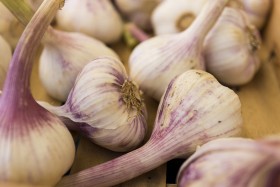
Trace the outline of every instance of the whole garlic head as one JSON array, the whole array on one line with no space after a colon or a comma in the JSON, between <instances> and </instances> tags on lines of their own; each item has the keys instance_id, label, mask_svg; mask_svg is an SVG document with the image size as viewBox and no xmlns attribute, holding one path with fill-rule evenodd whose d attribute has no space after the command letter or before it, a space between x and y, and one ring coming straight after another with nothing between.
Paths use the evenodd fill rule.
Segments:
<instances>
[{"instance_id":1,"label":"whole garlic head","mask_svg":"<svg viewBox=\"0 0 280 187\"><path fill-rule=\"evenodd\" d=\"M189 0L165 0L155 8L153 12L151 17L153 28L156 34L157 35L166 34L177 33L182 31L189 27L193 20L194 20L201 10L203 6L207 1L208 0L195 0L197 1Z\"/></svg>"},{"instance_id":2,"label":"whole garlic head","mask_svg":"<svg viewBox=\"0 0 280 187\"><path fill-rule=\"evenodd\" d=\"M0 35L0 89L1 89L4 83L6 76L7 71L9 66L9 63L12 57L12 50L10 46L4 38Z\"/></svg>"},{"instance_id":3,"label":"whole garlic head","mask_svg":"<svg viewBox=\"0 0 280 187\"><path fill-rule=\"evenodd\" d=\"M95 59L99 57L104 57L106 56L114 58L119 59L118 55L111 49L99 41L82 33L66 32L61 31L49 28L47 38L44 43L44 48L40 57L39 66L39 76L41 80L44 87L49 95L61 101L66 101L68 95L70 91L74 84L76 78L78 74L86 64Z\"/></svg>"},{"instance_id":4,"label":"whole garlic head","mask_svg":"<svg viewBox=\"0 0 280 187\"><path fill-rule=\"evenodd\" d=\"M254 187L275 186L279 186L279 172L280 162L279 155L280 157L279 146L280 140L278 136L278 140L271 143L264 140L260 141L256 141L251 139L241 138L223 138L211 141L199 147L195 153L181 166L177 179L178 187L206 186L211 187L223 186L230 187Z\"/></svg>"},{"instance_id":5,"label":"whole garlic head","mask_svg":"<svg viewBox=\"0 0 280 187\"><path fill-rule=\"evenodd\" d=\"M248 20L245 14L246 13L239 9L230 8L226 8L219 19L216 24L205 39L204 48L204 53L206 61L206 70L211 73L221 82L228 85L242 85L247 83L252 80L255 74L259 70L260 64L260 60L257 53L260 47L261 41L260 36L258 31Z\"/></svg>"},{"instance_id":6,"label":"whole garlic head","mask_svg":"<svg viewBox=\"0 0 280 187\"><path fill-rule=\"evenodd\" d=\"M44 107L53 113L63 118L68 127L81 133L95 143L101 146L114 151L128 151L134 149L142 142L147 130L146 121L147 114L145 105L142 99L140 91L138 87L133 81L129 79L123 64L118 60L110 58L98 58L85 66L77 78L74 86L71 91L65 104L62 106L57 107L49 105L45 103L39 103Z\"/></svg>"},{"instance_id":7,"label":"whole garlic head","mask_svg":"<svg viewBox=\"0 0 280 187\"><path fill-rule=\"evenodd\" d=\"M74 31L83 33L91 36L106 43L111 43L115 42L119 40L121 36L123 28L123 24L120 16L113 6L110 0L67 0L64 7L57 13L56 19L58 28L67 31Z\"/></svg>"}]
</instances>

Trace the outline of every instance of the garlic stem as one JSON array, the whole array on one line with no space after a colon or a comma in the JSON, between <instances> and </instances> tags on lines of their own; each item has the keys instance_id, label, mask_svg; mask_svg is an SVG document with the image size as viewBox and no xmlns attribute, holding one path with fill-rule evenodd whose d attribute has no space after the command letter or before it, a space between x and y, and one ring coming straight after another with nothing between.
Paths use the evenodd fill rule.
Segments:
<instances>
[{"instance_id":1,"label":"garlic stem","mask_svg":"<svg viewBox=\"0 0 280 187\"><path fill-rule=\"evenodd\" d=\"M73 187L78 186L89 187L94 186L103 187L112 186L126 181L136 177L151 170L171 159L173 148L165 145L153 144L152 142L148 142L140 148L130 152L113 160L88 169L82 171L77 174L73 174L68 176L63 177L61 181L57 185L57 187Z\"/></svg>"},{"instance_id":2,"label":"garlic stem","mask_svg":"<svg viewBox=\"0 0 280 187\"><path fill-rule=\"evenodd\" d=\"M35 54L40 44L40 40L56 13L63 1L61 0L45 0L30 21L24 31L17 45L9 67L8 74L0 100L0 166L0 181L7 182L11 182L24 183L38 185L54 185L69 168L73 162L75 150L73 139L70 133L59 119L54 115L50 113L36 103L30 92L30 77Z\"/></svg>"},{"instance_id":3,"label":"garlic stem","mask_svg":"<svg viewBox=\"0 0 280 187\"><path fill-rule=\"evenodd\" d=\"M204 57L202 52L204 39L206 35L211 28L213 26L229 0L216 0L214 1L209 1L204 6L201 13L191 25L191 26L184 31L180 33L169 35L162 35L150 38L137 46L130 55L129 62L130 75L138 84L143 92L159 101L163 94L166 87L173 78L190 69L205 69Z\"/></svg>"},{"instance_id":4,"label":"garlic stem","mask_svg":"<svg viewBox=\"0 0 280 187\"><path fill-rule=\"evenodd\" d=\"M53 18L57 10L62 6L63 0L50 0L37 11L41 14L35 14L33 19L27 25L34 25L34 27L28 27L23 33L15 50L9 69L6 81L4 85L4 92L1 99L2 104L7 103L8 106L13 106L17 103L22 103L22 99L27 98L31 98L30 87L30 77L32 69L34 56L40 44L39 40L44 36L44 32L37 32L40 30L46 30ZM30 33L32 33L32 37L30 37ZM38 24L39 21L42 24ZM29 63L25 63L26 60ZM23 50L28 49L30 50Z\"/></svg>"},{"instance_id":5,"label":"garlic stem","mask_svg":"<svg viewBox=\"0 0 280 187\"><path fill-rule=\"evenodd\" d=\"M28 23L31 19L34 14L34 12L27 3L23 0L0 0L18 19L22 24L27 25Z\"/></svg>"},{"instance_id":6,"label":"garlic stem","mask_svg":"<svg viewBox=\"0 0 280 187\"><path fill-rule=\"evenodd\" d=\"M201 12L197 17L194 22L192 22L191 26L184 31L183 30L182 35L186 35L188 37L192 37L194 41L196 41L200 43L203 43L205 37L216 22L216 21L222 13L225 6L228 2L230 0L215 0L213 1L208 1L204 6Z\"/></svg>"}]
</instances>

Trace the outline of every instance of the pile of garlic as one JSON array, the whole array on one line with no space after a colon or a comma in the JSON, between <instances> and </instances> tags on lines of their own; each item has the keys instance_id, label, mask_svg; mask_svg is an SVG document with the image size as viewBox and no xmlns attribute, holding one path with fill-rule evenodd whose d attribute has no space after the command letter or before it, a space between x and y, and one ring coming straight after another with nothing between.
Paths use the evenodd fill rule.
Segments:
<instances>
[{"instance_id":1,"label":"pile of garlic","mask_svg":"<svg viewBox=\"0 0 280 187\"><path fill-rule=\"evenodd\" d=\"M251 82L262 65L259 55L262 43L260 31L264 24L271 6L271 0L138 0L66 0L63 8L57 12L41 42L42 49L39 54L39 74L40 82L48 96L60 102L61 106L53 106L49 103L37 102L56 117L71 131L75 131L103 148L118 152L128 152L128 155L111 162L66 178L57 186L71 186L71 180L82 186L90 186L89 180L97 183L114 185L127 180L123 173L130 173L125 166L114 170L114 175L104 172L104 177L111 179L103 183L101 168L112 166L117 167L119 162L136 164L135 168L141 168L141 172L145 172L175 157L191 154L195 147L222 137L240 136L242 125L241 104L237 95L229 87L242 86ZM2 89L13 51L24 28L35 12L45 0L12 0L0 0L0 89ZM127 23L135 25L141 34L140 43L130 50L127 62L115 47L124 42L124 27ZM144 97L149 97L158 101L157 119L154 123L155 130L146 146L140 147L148 137L147 122L150 117ZM172 140L174 136L179 137L185 131L184 138L195 140L191 143L185 142L184 147ZM170 155L158 154L163 150L171 148L166 145L178 146L174 153L167 151ZM143 152L150 157L145 160L137 157L136 162L133 156ZM154 161L150 167L141 166L149 163L149 159ZM131 176L135 177L139 173L131 170ZM158 153L152 153L146 148L155 149ZM156 148L158 144L162 146L160 151ZM26 14L23 20L19 17ZM161 143L166 138L167 143ZM188 129L183 132L182 127ZM163 158L157 160L156 156Z\"/></svg>"}]
</instances>

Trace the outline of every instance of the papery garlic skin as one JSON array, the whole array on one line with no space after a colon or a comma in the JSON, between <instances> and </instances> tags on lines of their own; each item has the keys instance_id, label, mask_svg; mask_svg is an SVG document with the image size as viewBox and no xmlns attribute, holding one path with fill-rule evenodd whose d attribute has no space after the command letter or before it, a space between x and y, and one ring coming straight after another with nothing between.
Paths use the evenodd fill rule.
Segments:
<instances>
[{"instance_id":1,"label":"papery garlic skin","mask_svg":"<svg viewBox=\"0 0 280 187\"><path fill-rule=\"evenodd\" d=\"M42 106L59 116L67 118L76 123L77 124L73 124L66 119L66 123L74 129L81 132L95 143L101 146L114 151L126 151L134 149L142 142L147 130L146 118L147 116L146 108L141 98L141 94L138 89L138 88L128 77L125 69L120 61L110 58L99 58L86 65L77 78L74 86L70 93L66 103L60 107L54 107L43 103Z\"/></svg>"},{"instance_id":2,"label":"papery garlic skin","mask_svg":"<svg viewBox=\"0 0 280 187\"><path fill-rule=\"evenodd\" d=\"M218 186L237 187L242 187L246 186L251 187L279 186L279 175L278 173L280 165L280 153L278 150L280 140L278 136L278 145L268 144L244 138L223 138L209 142L198 148L196 152L181 166L177 179L178 187L190 187L194 186L199 187L205 186L214 187Z\"/></svg>"},{"instance_id":3,"label":"papery garlic skin","mask_svg":"<svg viewBox=\"0 0 280 187\"><path fill-rule=\"evenodd\" d=\"M6 75L12 55L12 50L10 46L4 38L0 35L0 89L2 88L4 81L6 77Z\"/></svg>"},{"instance_id":4,"label":"papery garlic skin","mask_svg":"<svg viewBox=\"0 0 280 187\"><path fill-rule=\"evenodd\" d=\"M160 35L149 39L136 46L132 52L129 61L130 76L139 84L141 90L148 95L159 101L170 81L176 76L190 69L205 69L204 60L202 53L204 38L215 23L228 1L226 0L217 0L215 1L209 1L204 6L202 12L188 29L180 33L167 35Z\"/></svg>"},{"instance_id":5,"label":"papery garlic skin","mask_svg":"<svg viewBox=\"0 0 280 187\"><path fill-rule=\"evenodd\" d=\"M9 10L0 2L0 35L2 35L5 39L10 44L12 48L16 48L15 47L22 32L24 28L17 20Z\"/></svg>"},{"instance_id":6,"label":"papery garlic skin","mask_svg":"<svg viewBox=\"0 0 280 187\"><path fill-rule=\"evenodd\" d=\"M199 49L195 44L189 47L190 51L186 51L185 46L184 37L177 37L177 35L166 35L168 36L155 37L145 41L139 44L133 51L129 59L130 77L137 82L142 90L148 95L159 101L165 90L170 81L176 76L185 71L191 69L205 69L204 60L202 56L196 56Z\"/></svg>"},{"instance_id":7,"label":"papery garlic skin","mask_svg":"<svg viewBox=\"0 0 280 187\"><path fill-rule=\"evenodd\" d=\"M208 0L195 0L197 1L189 0L165 0L155 8L153 12L151 17L153 28L154 30L156 35L168 34L177 33L182 31L189 27L192 22L196 17L199 13L207 1Z\"/></svg>"},{"instance_id":8,"label":"papery garlic skin","mask_svg":"<svg viewBox=\"0 0 280 187\"><path fill-rule=\"evenodd\" d=\"M206 70L211 73L220 81L225 84L234 86L243 85L251 81L256 73L259 69L261 63L258 54L258 50L260 49L261 41L260 35L258 31L254 26L249 23L245 14L242 10L231 8L226 8L219 19L216 24L205 39L204 49L204 53L206 61Z\"/></svg>"},{"instance_id":9,"label":"papery garlic skin","mask_svg":"<svg viewBox=\"0 0 280 187\"><path fill-rule=\"evenodd\" d=\"M48 94L54 98L65 102L70 91L74 84L76 78L78 74L86 64L95 59L99 57L107 56L114 58L119 59L118 55L111 49L105 45L101 42L95 39L80 33L65 32L49 28L47 37L44 43L44 48L40 57L39 64L39 76L42 83Z\"/></svg>"},{"instance_id":10,"label":"papery garlic skin","mask_svg":"<svg viewBox=\"0 0 280 187\"><path fill-rule=\"evenodd\" d=\"M75 148L72 136L61 121L57 118L55 118L51 115L43 115L39 112L34 112L37 114L36 119L24 116L17 121L13 120L13 123L5 126L1 125L0 128L0 175L0 181L13 181L13 182L42 185L54 185L60 180L60 176L64 175L72 164L74 160ZM5 113L6 117L0 119L6 119L0 123L5 124L7 120L10 122L11 115ZM42 120L38 120L38 118L43 118L44 122ZM1 110L1 114L3 114L3 110ZM31 119L33 123L29 123ZM28 125L21 125L25 123Z\"/></svg>"},{"instance_id":11,"label":"papery garlic skin","mask_svg":"<svg viewBox=\"0 0 280 187\"><path fill-rule=\"evenodd\" d=\"M164 95L161 99L155 122L156 123L155 128L151 136L151 140L154 140L168 133L168 138L175 137L176 134L181 134L188 138L188 141L181 143L188 145L188 150L179 150L186 153L195 151L196 147L216 138L235 136L240 136L243 120L241 113L241 104L239 98L234 91L220 84L213 75L201 70L188 70L171 81L166 90ZM176 126L180 124L190 127L182 129Z\"/></svg>"},{"instance_id":12,"label":"papery garlic skin","mask_svg":"<svg viewBox=\"0 0 280 187\"><path fill-rule=\"evenodd\" d=\"M112 160L65 177L58 184L59 187L69 187L82 186L86 187L97 186L113 186L133 178L149 171L163 164L172 159L189 155L194 152L197 147L211 140L223 137L236 136L240 134L242 122L241 105L238 96L230 89L221 85L212 75L206 72L197 70L189 70L172 80L168 86L158 108L153 131L149 140L141 147Z\"/></svg>"},{"instance_id":13,"label":"papery garlic skin","mask_svg":"<svg viewBox=\"0 0 280 187\"><path fill-rule=\"evenodd\" d=\"M56 19L58 28L66 31L70 31L81 32L91 36L106 43L113 43L119 40L121 36L123 28L122 20L120 16L113 6L110 0L67 0L62 10L57 13Z\"/></svg>"},{"instance_id":14,"label":"papery garlic skin","mask_svg":"<svg viewBox=\"0 0 280 187\"><path fill-rule=\"evenodd\" d=\"M121 12L126 17L131 21L135 23L136 25L145 30L149 30L152 29L151 20L151 15L153 11L160 2L164 0L136 0L138 1L132 0L115 0L115 2L118 8Z\"/></svg>"},{"instance_id":15,"label":"papery garlic skin","mask_svg":"<svg viewBox=\"0 0 280 187\"><path fill-rule=\"evenodd\" d=\"M259 29L261 29L264 25L267 20L267 17L270 9L272 5L272 1L270 0L240 0L242 3L243 7L242 7L246 13L251 23L257 27Z\"/></svg>"}]
</instances>

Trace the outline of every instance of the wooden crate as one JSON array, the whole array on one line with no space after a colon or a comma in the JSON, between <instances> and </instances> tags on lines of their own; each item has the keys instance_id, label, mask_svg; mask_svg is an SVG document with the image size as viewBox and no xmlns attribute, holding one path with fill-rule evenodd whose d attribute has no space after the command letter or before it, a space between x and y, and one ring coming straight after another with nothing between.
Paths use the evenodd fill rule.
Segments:
<instances>
[{"instance_id":1,"label":"wooden crate","mask_svg":"<svg viewBox=\"0 0 280 187\"><path fill-rule=\"evenodd\" d=\"M239 88L237 92L240 98L242 105L242 113L244 120L243 137L258 138L271 134L280 133L280 66L276 64L278 61L280 65L280 23L279 25L280 14L280 0L274 0L273 6L269 20L263 33L265 41L261 51L261 57L263 64L260 70L256 75L253 81L246 85ZM121 155L121 153L116 153L105 149L93 144L85 138L74 135L79 141L75 160L70 173L74 173L87 168L109 160ZM166 184L167 172L167 165L163 163L163 165L151 171L125 183L118 185L118 187L162 187L167 186L172 187L177 185L175 184ZM48 96L43 88L39 79L38 78L38 63L36 63L33 70L31 88L34 95L37 100L42 100L47 101L53 104L60 104ZM158 103L151 99L146 97L145 99L148 110L149 117L148 120L149 129L146 141L149 137L152 130ZM121 57L123 62L126 64L130 53L130 50L125 47L123 43L119 43L111 46Z\"/></svg>"}]
</instances>

